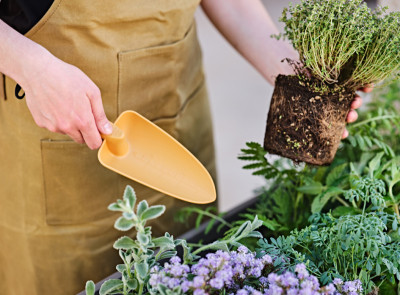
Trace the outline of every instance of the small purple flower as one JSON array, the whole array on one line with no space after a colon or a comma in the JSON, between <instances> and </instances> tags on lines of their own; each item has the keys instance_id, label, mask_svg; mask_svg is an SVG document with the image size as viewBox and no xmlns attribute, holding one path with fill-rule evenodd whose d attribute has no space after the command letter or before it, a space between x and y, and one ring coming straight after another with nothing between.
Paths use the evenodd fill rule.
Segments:
<instances>
[{"instance_id":1,"label":"small purple flower","mask_svg":"<svg viewBox=\"0 0 400 295\"><path fill-rule=\"evenodd\" d=\"M222 289L224 285L224 281L218 278L214 278L209 281L211 287L215 288L216 289Z\"/></svg>"},{"instance_id":2,"label":"small purple flower","mask_svg":"<svg viewBox=\"0 0 400 295\"><path fill-rule=\"evenodd\" d=\"M305 264L297 264L295 268L295 272L296 272L299 279L303 279L309 276L309 274L306 268Z\"/></svg>"},{"instance_id":3,"label":"small purple flower","mask_svg":"<svg viewBox=\"0 0 400 295\"><path fill-rule=\"evenodd\" d=\"M342 285L343 284L343 280L340 279L340 278L336 278L333 280L333 284L336 285Z\"/></svg>"},{"instance_id":4,"label":"small purple flower","mask_svg":"<svg viewBox=\"0 0 400 295\"><path fill-rule=\"evenodd\" d=\"M268 276L268 282L271 284L275 284L280 281L280 276L274 273L270 273Z\"/></svg>"},{"instance_id":5,"label":"small purple flower","mask_svg":"<svg viewBox=\"0 0 400 295\"><path fill-rule=\"evenodd\" d=\"M248 291L244 289L241 289L237 291L236 295L247 295L250 293Z\"/></svg>"}]
</instances>

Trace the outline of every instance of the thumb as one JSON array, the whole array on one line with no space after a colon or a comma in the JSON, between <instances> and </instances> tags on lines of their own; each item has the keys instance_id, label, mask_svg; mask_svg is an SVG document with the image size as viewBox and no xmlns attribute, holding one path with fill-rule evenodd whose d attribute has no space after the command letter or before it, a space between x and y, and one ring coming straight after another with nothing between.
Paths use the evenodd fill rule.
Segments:
<instances>
[{"instance_id":1,"label":"thumb","mask_svg":"<svg viewBox=\"0 0 400 295\"><path fill-rule=\"evenodd\" d=\"M88 95L92 110L96 125L100 133L105 134L111 134L112 132L112 126L106 116L102 102L100 90L98 89L97 89L91 93L88 94Z\"/></svg>"}]
</instances>

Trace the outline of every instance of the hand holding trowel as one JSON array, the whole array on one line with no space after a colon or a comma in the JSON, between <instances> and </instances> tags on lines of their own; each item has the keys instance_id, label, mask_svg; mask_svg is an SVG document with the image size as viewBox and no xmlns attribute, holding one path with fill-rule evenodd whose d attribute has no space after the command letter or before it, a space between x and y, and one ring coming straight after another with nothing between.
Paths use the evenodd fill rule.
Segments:
<instances>
[{"instance_id":1,"label":"hand holding trowel","mask_svg":"<svg viewBox=\"0 0 400 295\"><path fill-rule=\"evenodd\" d=\"M211 176L202 164L181 144L160 128L136 112L126 111L119 116L114 125L112 134L101 136L105 139L98 152L99 161L103 166L135 181L171 196L188 202L202 204L213 202L216 198L216 190Z\"/></svg>"}]
</instances>

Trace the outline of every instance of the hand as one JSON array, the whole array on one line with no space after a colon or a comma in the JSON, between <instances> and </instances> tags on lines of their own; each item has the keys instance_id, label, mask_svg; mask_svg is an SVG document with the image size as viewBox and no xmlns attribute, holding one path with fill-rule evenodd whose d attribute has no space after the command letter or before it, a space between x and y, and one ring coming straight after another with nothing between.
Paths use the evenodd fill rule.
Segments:
<instances>
[{"instance_id":1,"label":"hand","mask_svg":"<svg viewBox=\"0 0 400 295\"><path fill-rule=\"evenodd\" d=\"M356 111L355 110L362 106L362 99L357 93L351 105L351 109L347 116L347 120L346 118L347 123L351 123L356 121L358 117L358 115ZM368 93L372 91L373 89L373 85L367 85L369 86L359 89L359 90L363 92ZM348 137L349 133L347 129L345 129L342 136L342 139L344 139Z\"/></svg>"},{"instance_id":2,"label":"hand","mask_svg":"<svg viewBox=\"0 0 400 295\"><path fill-rule=\"evenodd\" d=\"M27 105L37 125L53 132L69 135L76 143L86 143L90 149L95 149L99 148L102 142L100 132L104 134L108 134L112 132L112 127L107 119L103 108L100 90L81 70L72 65L68 64L49 54L45 58L45 62L41 69L36 68L36 73L31 73L27 79L23 79L24 83L20 83L25 92Z\"/></svg>"}]
</instances>

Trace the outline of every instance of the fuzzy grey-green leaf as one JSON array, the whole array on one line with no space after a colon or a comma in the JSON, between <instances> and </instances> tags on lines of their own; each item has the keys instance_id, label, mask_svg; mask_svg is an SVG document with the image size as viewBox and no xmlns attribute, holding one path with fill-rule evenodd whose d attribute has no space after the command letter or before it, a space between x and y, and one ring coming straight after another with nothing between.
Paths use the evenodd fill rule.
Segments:
<instances>
[{"instance_id":1,"label":"fuzzy grey-green leaf","mask_svg":"<svg viewBox=\"0 0 400 295\"><path fill-rule=\"evenodd\" d=\"M140 201L137 207L137 214L139 218L140 218L144 211L149 207L147 202L146 200L142 200L141 203Z\"/></svg>"},{"instance_id":2,"label":"fuzzy grey-green leaf","mask_svg":"<svg viewBox=\"0 0 400 295\"><path fill-rule=\"evenodd\" d=\"M86 284L85 288L86 294L87 295L94 295L95 293L95 285L93 281L87 281Z\"/></svg>"},{"instance_id":3,"label":"fuzzy grey-green leaf","mask_svg":"<svg viewBox=\"0 0 400 295\"><path fill-rule=\"evenodd\" d=\"M135 226L134 221L127 219L123 217L119 217L116 221L114 225L115 228L121 231L125 231L129 230Z\"/></svg>"},{"instance_id":4,"label":"fuzzy grey-green leaf","mask_svg":"<svg viewBox=\"0 0 400 295\"><path fill-rule=\"evenodd\" d=\"M138 232L137 235L137 239L141 244L146 245L148 244L150 240L148 236L145 234L141 232Z\"/></svg>"},{"instance_id":5,"label":"fuzzy grey-green leaf","mask_svg":"<svg viewBox=\"0 0 400 295\"><path fill-rule=\"evenodd\" d=\"M143 220L147 220L154 219L160 216L164 213L165 209L165 206L161 205L155 205L157 206L152 206L147 209L142 213L141 218Z\"/></svg>"},{"instance_id":6,"label":"fuzzy grey-green leaf","mask_svg":"<svg viewBox=\"0 0 400 295\"><path fill-rule=\"evenodd\" d=\"M115 242L113 247L116 249L121 249L126 250L131 249L137 246L134 240L129 237L125 236L120 238Z\"/></svg>"},{"instance_id":7,"label":"fuzzy grey-green leaf","mask_svg":"<svg viewBox=\"0 0 400 295\"><path fill-rule=\"evenodd\" d=\"M117 279L112 279L103 283L103 284L100 289L100 295L102 295L113 294L111 293L119 290L122 289L123 285L123 283L121 280Z\"/></svg>"},{"instance_id":8,"label":"fuzzy grey-green leaf","mask_svg":"<svg viewBox=\"0 0 400 295\"><path fill-rule=\"evenodd\" d=\"M120 208L119 204L115 203L113 203L108 206L108 210L113 211L122 211L121 206Z\"/></svg>"},{"instance_id":9,"label":"fuzzy grey-green leaf","mask_svg":"<svg viewBox=\"0 0 400 295\"><path fill-rule=\"evenodd\" d=\"M136 271L139 277L143 280L148 274L148 266L147 262L143 261L144 262L136 263L134 265L135 271Z\"/></svg>"},{"instance_id":10,"label":"fuzzy grey-green leaf","mask_svg":"<svg viewBox=\"0 0 400 295\"><path fill-rule=\"evenodd\" d=\"M129 185L127 185L125 189L124 194L123 196L124 200L128 200L129 205L132 210L133 210L136 202L136 195L134 189Z\"/></svg>"}]
</instances>

